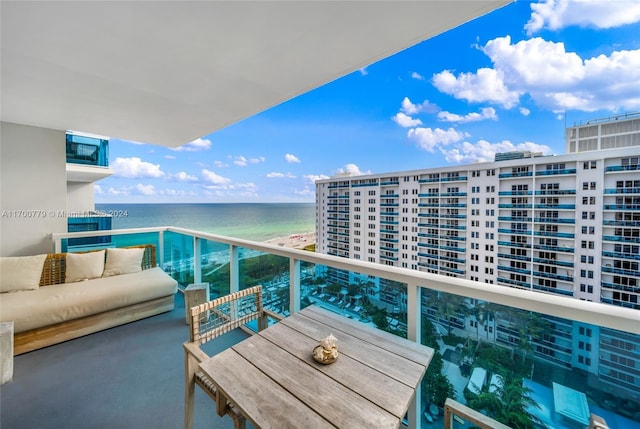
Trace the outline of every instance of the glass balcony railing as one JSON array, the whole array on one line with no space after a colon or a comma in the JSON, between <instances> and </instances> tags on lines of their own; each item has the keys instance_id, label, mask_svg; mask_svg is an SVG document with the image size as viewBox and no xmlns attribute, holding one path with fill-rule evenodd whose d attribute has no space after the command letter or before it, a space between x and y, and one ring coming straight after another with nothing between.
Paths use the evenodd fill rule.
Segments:
<instances>
[{"instance_id":1,"label":"glass balcony railing","mask_svg":"<svg viewBox=\"0 0 640 429\"><path fill-rule=\"evenodd\" d=\"M605 189L604 193L607 194L640 194L640 187L630 187L628 188L611 188Z\"/></svg>"},{"instance_id":2,"label":"glass balcony railing","mask_svg":"<svg viewBox=\"0 0 640 429\"><path fill-rule=\"evenodd\" d=\"M636 164L630 164L632 165L627 165L609 166L605 168L605 172L610 172L629 171L633 171L638 170L640 169L640 165Z\"/></svg>"},{"instance_id":3,"label":"glass balcony railing","mask_svg":"<svg viewBox=\"0 0 640 429\"><path fill-rule=\"evenodd\" d=\"M526 177L530 177L534 174L531 172L514 172L512 173L501 173L499 174L499 178L511 178Z\"/></svg>"},{"instance_id":4,"label":"glass balcony railing","mask_svg":"<svg viewBox=\"0 0 640 429\"><path fill-rule=\"evenodd\" d=\"M640 254L636 253L615 252L613 251L603 251L602 254L605 258L606 257L621 259L627 259L636 260L640 261Z\"/></svg>"},{"instance_id":5,"label":"glass balcony railing","mask_svg":"<svg viewBox=\"0 0 640 429\"><path fill-rule=\"evenodd\" d=\"M536 176L540 176L559 175L569 175L577 173L575 168L573 169L555 169L536 171Z\"/></svg>"},{"instance_id":6,"label":"glass balcony railing","mask_svg":"<svg viewBox=\"0 0 640 429\"><path fill-rule=\"evenodd\" d=\"M617 305L584 301L565 296L546 279L533 286L531 276L514 273L497 278L505 286L489 285L469 280L304 251L173 227L109 231L113 246L153 243L157 248L158 264L184 287L191 283L209 282L212 298L258 284L263 285L265 306L268 311L286 316L312 304L434 348L435 354L416 397L417 405L409 411L409 428L443 428L444 401L450 398L512 427L524 420L533 427L565 428L584 427L591 413L603 417L611 427L635 429L640 428L640 327L640 314L631 302L613 293L603 299ZM462 275L466 272L452 264L438 267L431 262L433 255L425 254L418 265L446 274ZM97 233L75 233L53 234L54 251L60 251L69 239L94 237ZM571 412L556 406L567 395L578 400L564 403ZM506 418L499 409L516 410ZM485 401L493 401L497 406L491 409ZM516 392L516 403L509 402Z\"/></svg>"},{"instance_id":7,"label":"glass balcony railing","mask_svg":"<svg viewBox=\"0 0 640 429\"><path fill-rule=\"evenodd\" d=\"M109 155L108 151L109 141L106 139L76 134L66 133L66 162L70 163L91 165L95 166L108 167L108 161Z\"/></svg>"}]
</instances>

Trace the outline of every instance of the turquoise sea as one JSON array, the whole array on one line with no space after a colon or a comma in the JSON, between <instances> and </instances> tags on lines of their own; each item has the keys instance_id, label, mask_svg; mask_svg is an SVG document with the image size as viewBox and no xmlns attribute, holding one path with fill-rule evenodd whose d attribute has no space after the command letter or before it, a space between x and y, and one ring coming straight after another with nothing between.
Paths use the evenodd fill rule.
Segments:
<instances>
[{"instance_id":1,"label":"turquoise sea","mask_svg":"<svg viewBox=\"0 0 640 429\"><path fill-rule=\"evenodd\" d=\"M112 229L121 229L160 226L176 226L216 234L257 241L263 241L274 238L315 231L315 203L256 203L234 204L104 204L97 203L95 209L112 215Z\"/></svg>"}]
</instances>

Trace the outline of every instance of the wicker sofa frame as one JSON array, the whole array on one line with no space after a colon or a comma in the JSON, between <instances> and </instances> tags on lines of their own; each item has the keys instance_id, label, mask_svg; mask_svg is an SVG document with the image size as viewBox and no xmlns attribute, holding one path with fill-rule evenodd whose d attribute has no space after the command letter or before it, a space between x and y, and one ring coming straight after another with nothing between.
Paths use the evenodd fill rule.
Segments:
<instances>
[{"instance_id":1,"label":"wicker sofa frame","mask_svg":"<svg viewBox=\"0 0 640 429\"><path fill-rule=\"evenodd\" d=\"M14 334L14 356L110 328L169 311L174 310L174 296L168 296L88 316ZM44 264L39 287L45 287L64 283L65 277L66 253L54 253L48 254ZM156 252L155 245L149 244L138 246L132 246L128 248L145 248L142 263L142 270L156 267Z\"/></svg>"}]
</instances>

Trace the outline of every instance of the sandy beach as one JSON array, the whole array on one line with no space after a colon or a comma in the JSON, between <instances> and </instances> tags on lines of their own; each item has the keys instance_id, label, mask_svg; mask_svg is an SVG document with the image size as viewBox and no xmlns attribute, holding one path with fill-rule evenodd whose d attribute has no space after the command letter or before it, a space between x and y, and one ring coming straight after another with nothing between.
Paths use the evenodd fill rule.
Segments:
<instances>
[{"instance_id":1,"label":"sandy beach","mask_svg":"<svg viewBox=\"0 0 640 429\"><path fill-rule=\"evenodd\" d=\"M316 236L315 232L307 232L309 233L295 234L285 237L280 237L268 240L265 242L267 243L281 246L282 247L301 249L311 244L315 244L315 240Z\"/></svg>"}]
</instances>

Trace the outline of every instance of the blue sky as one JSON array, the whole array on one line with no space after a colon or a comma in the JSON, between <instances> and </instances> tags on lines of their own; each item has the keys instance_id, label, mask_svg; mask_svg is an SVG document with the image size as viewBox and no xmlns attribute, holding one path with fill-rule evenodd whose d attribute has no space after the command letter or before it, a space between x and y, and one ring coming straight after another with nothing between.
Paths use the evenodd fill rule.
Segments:
<instances>
[{"instance_id":1,"label":"blue sky","mask_svg":"<svg viewBox=\"0 0 640 429\"><path fill-rule=\"evenodd\" d=\"M189 202L314 202L314 180L342 174L355 175L409 170L494 160L494 153L522 149L554 154L565 153L564 128L577 122L616 114L640 111L640 0L553 0L540 2L519 1L250 118L175 149L148 144L137 144L115 139L110 140L110 165L116 174L95 184L96 203Z\"/></svg>"}]
</instances>

